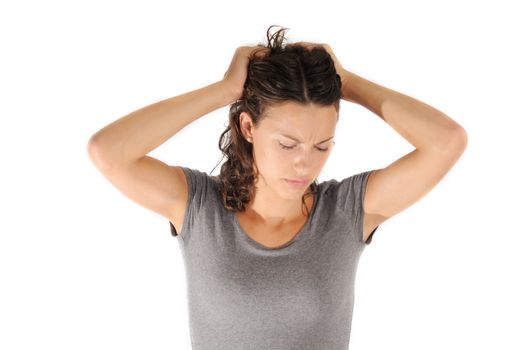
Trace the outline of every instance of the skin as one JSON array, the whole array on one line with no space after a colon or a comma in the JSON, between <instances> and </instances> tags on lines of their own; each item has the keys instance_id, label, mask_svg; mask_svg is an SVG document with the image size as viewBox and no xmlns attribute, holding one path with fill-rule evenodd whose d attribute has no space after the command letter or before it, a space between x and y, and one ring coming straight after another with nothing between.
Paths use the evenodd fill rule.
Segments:
<instances>
[{"instance_id":1,"label":"skin","mask_svg":"<svg viewBox=\"0 0 527 350\"><path fill-rule=\"evenodd\" d=\"M294 188L283 179L288 178L307 178L312 182L316 179L331 153L334 139L328 139L334 136L337 122L337 112L333 106L305 105L289 101L277 106L273 106L267 109L267 115L256 128L247 112L240 113L240 123L243 135L247 139L252 139L255 163L259 171L259 175L255 185L255 195L248 204L245 212L237 213L238 217L250 222L252 229L257 225L272 229L276 232L288 227L302 225L307 219L306 214L302 212L302 196L309 191L309 183L301 188ZM313 196L307 196L306 203L310 210L314 200ZM289 135L301 141L300 143L281 134ZM294 148L290 149L283 149L281 145Z\"/></svg>"},{"instance_id":2,"label":"skin","mask_svg":"<svg viewBox=\"0 0 527 350\"><path fill-rule=\"evenodd\" d=\"M223 80L189 92L146 106L123 117L106 126L91 137L88 146L90 158L105 177L129 198L169 219L180 233L188 195L186 179L180 166L171 166L147 155L189 123L219 108L230 104L240 98L246 77L249 54L260 47L238 47ZM365 79L343 68L328 44L320 44L330 53L341 78L343 99L363 106L373 112L416 148L390 164L371 173L364 196L364 213L363 240L381 223L412 205L433 189L456 163L467 147L467 134L461 125L437 109L416 99ZM299 177L316 178L328 156L321 160L313 148L315 143L334 134L335 124L329 121L332 112L313 106L295 106L285 104L269 112L275 119L263 120L258 128L253 128L250 119L242 114L240 118L245 136L253 138L256 163L262 175L258 180L257 195L239 219L247 217L250 221L240 220L245 229L249 227L252 237L268 246L275 246L282 243L306 221L301 210L301 194L294 191L283 182L283 177ZM271 141L271 135L275 135L278 126L302 140L290 154ZM309 197L305 200L310 211L314 199ZM313 45L301 41L302 45ZM304 193L307 188L297 191Z\"/></svg>"}]
</instances>

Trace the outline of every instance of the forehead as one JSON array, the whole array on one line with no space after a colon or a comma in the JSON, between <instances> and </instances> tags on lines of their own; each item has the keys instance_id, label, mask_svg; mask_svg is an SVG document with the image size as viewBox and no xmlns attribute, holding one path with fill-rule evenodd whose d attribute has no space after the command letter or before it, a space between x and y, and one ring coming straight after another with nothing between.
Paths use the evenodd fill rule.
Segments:
<instances>
[{"instance_id":1,"label":"forehead","mask_svg":"<svg viewBox=\"0 0 527 350\"><path fill-rule=\"evenodd\" d=\"M266 110L266 118L263 118L270 130L287 130L292 128L299 129L314 130L322 128L328 130L336 125L338 113L333 105L327 106L323 106L312 104L305 105L290 101L277 105L270 106Z\"/></svg>"}]
</instances>

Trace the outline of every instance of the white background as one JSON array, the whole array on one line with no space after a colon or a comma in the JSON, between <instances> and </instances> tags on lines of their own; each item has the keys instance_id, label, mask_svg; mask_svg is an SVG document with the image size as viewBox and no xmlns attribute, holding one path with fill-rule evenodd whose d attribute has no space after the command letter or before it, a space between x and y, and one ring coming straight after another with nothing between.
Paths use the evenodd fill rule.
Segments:
<instances>
[{"instance_id":1,"label":"white background","mask_svg":"<svg viewBox=\"0 0 527 350\"><path fill-rule=\"evenodd\" d=\"M381 224L359 262L351 337L352 349L526 349L527 301L525 209L526 91L525 14L520 1L290 1L243 2L107 1L20 1L0 4L1 51L0 80L1 151L0 290L0 349L190 349L182 254L165 218L136 204L111 185L89 160L86 147L90 136L107 124L143 106L208 85L222 78L237 46L264 43L266 29L274 23L291 29L285 33L288 41L328 42L345 68L365 78L428 103L453 118L468 131L468 147L458 162L433 190L413 206ZM318 180L339 179L362 171L386 166L414 148L380 118L362 106L342 101L334 149ZM227 124L228 107L206 114L149 154L171 165L183 165L210 173L221 157L217 140Z\"/></svg>"}]
</instances>

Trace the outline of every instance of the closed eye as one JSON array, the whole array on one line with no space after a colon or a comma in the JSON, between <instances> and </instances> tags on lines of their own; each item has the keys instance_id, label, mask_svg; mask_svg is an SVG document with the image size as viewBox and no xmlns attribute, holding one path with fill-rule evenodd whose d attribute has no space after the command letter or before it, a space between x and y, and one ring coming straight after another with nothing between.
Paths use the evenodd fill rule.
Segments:
<instances>
[{"instance_id":1,"label":"closed eye","mask_svg":"<svg viewBox=\"0 0 527 350\"><path fill-rule=\"evenodd\" d=\"M297 145L293 146L286 146L280 143L279 143L282 148L288 150L294 149L293 148ZM318 151L323 152L327 152L328 150L328 148L320 148L316 147Z\"/></svg>"}]
</instances>

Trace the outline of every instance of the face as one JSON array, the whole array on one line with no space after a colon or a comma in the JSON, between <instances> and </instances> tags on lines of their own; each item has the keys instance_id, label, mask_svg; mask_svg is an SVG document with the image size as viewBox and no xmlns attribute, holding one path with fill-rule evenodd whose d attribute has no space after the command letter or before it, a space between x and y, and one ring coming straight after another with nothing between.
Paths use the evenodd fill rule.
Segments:
<instances>
[{"instance_id":1,"label":"face","mask_svg":"<svg viewBox=\"0 0 527 350\"><path fill-rule=\"evenodd\" d=\"M243 111L240 115L241 127L245 137L252 138L255 164L260 173L256 184L256 188L274 191L279 196L290 199L300 197L309 190L309 186L318 176L328 158L333 146L333 141L337 120L337 112L334 106L303 105L289 101L278 106L267 108L266 115L256 129L248 114ZM308 180L305 184L296 184L290 183L285 179L301 179Z\"/></svg>"}]
</instances>

